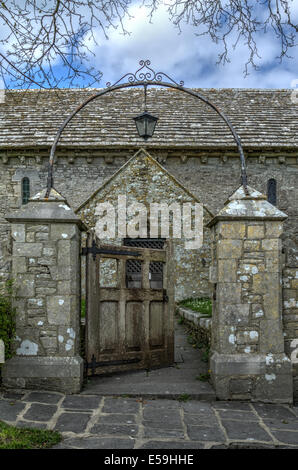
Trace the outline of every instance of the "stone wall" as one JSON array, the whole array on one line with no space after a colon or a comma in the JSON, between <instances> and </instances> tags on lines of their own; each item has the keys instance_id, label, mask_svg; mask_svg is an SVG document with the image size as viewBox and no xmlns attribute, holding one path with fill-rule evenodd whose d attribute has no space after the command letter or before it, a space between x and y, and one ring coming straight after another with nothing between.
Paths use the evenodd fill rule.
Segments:
<instances>
[{"instance_id":1,"label":"stone wall","mask_svg":"<svg viewBox=\"0 0 298 470\"><path fill-rule=\"evenodd\" d=\"M211 279L214 283L213 324L211 369L217 397L221 399L246 399L273 402L292 402L293 397L292 376L292 365L290 360L285 354L282 313L282 285L281 237L283 226L283 221L288 217L272 205L268 203L265 196L248 186L246 192L242 186L229 198L224 207L211 222L214 237Z\"/></svg>"},{"instance_id":2,"label":"stone wall","mask_svg":"<svg viewBox=\"0 0 298 470\"><path fill-rule=\"evenodd\" d=\"M80 390L82 379L82 360L80 356L80 238L79 221L62 196L52 190L49 198L45 199L41 193L38 197L7 216L7 220L11 222L12 242L12 268L11 275L14 282L14 306L17 312L16 321L16 337L14 346L15 356L6 362L3 372L3 382L6 387L34 388L44 388L72 393Z\"/></svg>"},{"instance_id":3,"label":"stone wall","mask_svg":"<svg viewBox=\"0 0 298 470\"><path fill-rule=\"evenodd\" d=\"M198 342L200 342L209 349L211 345L212 318L209 317L203 314L184 307L178 306L177 308L177 312L180 317L184 321L188 322L197 333L196 336L198 338Z\"/></svg>"},{"instance_id":4,"label":"stone wall","mask_svg":"<svg viewBox=\"0 0 298 470\"><path fill-rule=\"evenodd\" d=\"M270 148L262 150L245 148L249 184L265 195L268 179L275 178L277 182L277 207L288 214L288 218L284 223L284 231L282 237L282 245L284 262L283 277L283 315L286 353L290 355L293 350L293 341L298 338L297 280L298 276L297 259L298 255L297 242L297 187L298 159L297 152L290 148L286 149ZM239 158L233 149L184 150L175 148L153 149L148 144L147 148L154 157L188 189L213 213L217 213L228 197L238 187L240 170ZM103 150L65 149L60 148L57 153L57 163L55 167L55 186L67 199L72 208L76 208L86 200L104 181L115 173L135 152L137 148ZM6 150L0 154L0 280L8 278L11 270L10 259L11 248L9 223L4 219L4 214L21 205L21 178L26 175L31 179L31 195L42 189L46 181L49 149ZM298 396L298 368L297 363L294 367L295 380L294 387ZM200 269L203 263L199 260Z\"/></svg>"},{"instance_id":5,"label":"stone wall","mask_svg":"<svg viewBox=\"0 0 298 470\"><path fill-rule=\"evenodd\" d=\"M265 195L267 191L267 181L273 177L277 183L277 208L286 213L289 217L284 223L282 238L283 272L283 310L284 332L286 353L290 356L293 351L293 341L298 338L298 292L297 288L298 270L298 188L297 184L298 170L298 157L286 151L279 152L277 149L257 154L257 152L246 153L248 180L250 185ZM206 156L203 163L202 158L190 157L184 165L178 158L167 160L167 168L175 175L179 175L179 179L215 214L221 209L225 201L237 188L239 180L239 163L237 158L230 156L226 153L226 158L219 157ZM298 397L298 367L297 362L294 366L294 384L295 396Z\"/></svg>"},{"instance_id":6,"label":"stone wall","mask_svg":"<svg viewBox=\"0 0 298 470\"><path fill-rule=\"evenodd\" d=\"M176 313L180 316L180 321L186 328L186 332L188 337L188 341L196 348L200 349L201 359L209 364L210 360L211 334L212 336L212 318L207 317L201 313L192 310L181 306L177 306ZM210 372L208 369L208 373L205 377L206 380L210 378Z\"/></svg>"},{"instance_id":7,"label":"stone wall","mask_svg":"<svg viewBox=\"0 0 298 470\"><path fill-rule=\"evenodd\" d=\"M129 208L131 204L141 203L146 212L147 234L143 238L150 237L150 203L165 204L169 206L173 203L178 203L182 217L183 204L188 203L193 206L199 201L167 172L146 152L140 151L114 176L100 188L77 210L77 214L88 227L94 229L97 236L97 209L101 203L109 203L116 211L118 203L118 197L126 197L127 219L129 221L135 218L135 214L129 214ZM202 246L197 249L189 249L185 246L188 240L181 229L181 238L175 238L173 231L173 220L170 213L168 219L170 236L173 240L173 245L175 264L175 299L178 300L189 297L209 296L208 269L210 258L210 230L205 228L202 240ZM122 239L118 235L118 217L115 218L116 225L115 236L106 240L121 246L126 235ZM203 218L205 225L213 217L205 208L202 209ZM166 224L160 220L158 224L159 233L161 233L161 226ZM107 279L107 269L105 275L101 277ZM108 268L112 272L110 264Z\"/></svg>"},{"instance_id":8,"label":"stone wall","mask_svg":"<svg viewBox=\"0 0 298 470\"><path fill-rule=\"evenodd\" d=\"M152 155L208 208L213 214L219 211L227 198L238 186L240 173L239 158L235 153L224 150L215 152L176 151L158 151L152 148ZM291 268L291 272L285 270L285 279L292 276L297 264L297 187L296 183L298 170L297 157L286 151L281 153L268 151L264 156L262 152L247 153L248 179L250 184L265 195L268 178L275 178L277 182L277 207L281 210L286 211L289 217L285 224L283 239L283 243L286 253L286 267ZM77 208L108 178L114 174L134 153L132 149L113 151L106 151L106 155L96 156L99 152L85 151L76 151L72 150L57 151L58 158L55 170L55 186L67 199L72 208ZM42 189L46 181L48 152L40 150L30 152L22 151L22 157L18 151L6 152L9 156L0 160L1 179L0 184L0 258L6 254L9 249L7 233L9 227L3 217L8 210L19 207L21 203L21 178L28 175L32 186L31 195ZM0 276L5 277L9 268L3 259L0 263Z\"/></svg>"},{"instance_id":9,"label":"stone wall","mask_svg":"<svg viewBox=\"0 0 298 470\"><path fill-rule=\"evenodd\" d=\"M4 343L2 339L0 339L0 364L3 364L5 361L5 347Z\"/></svg>"}]
</instances>

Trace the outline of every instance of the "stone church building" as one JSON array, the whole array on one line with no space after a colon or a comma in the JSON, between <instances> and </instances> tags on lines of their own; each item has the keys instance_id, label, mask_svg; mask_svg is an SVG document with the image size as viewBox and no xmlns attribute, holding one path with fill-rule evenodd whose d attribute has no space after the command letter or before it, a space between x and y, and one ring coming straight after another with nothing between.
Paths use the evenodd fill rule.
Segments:
<instances>
[{"instance_id":1,"label":"stone church building","mask_svg":"<svg viewBox=\"0 0 298 470\"><path fill-rule=\"evenodd\" d=\"M138 202L148 207L150 203L202 203L204 230L202 247L198 250L185 249L185 239L174 239L173 255L175 301L191 297L213 297L213 290L209 277L212 266L212 245L217 240L212 235L212 220L233 204L233 194L240 198L240 159L233 138L226 125L214 111L195 98L175 90L152 88L147 92L147 106L150 113L159 118L153 137L145 142L137 134L133 118L141 112L143 105L143 91L138 89L116 91L91 102L69 124L62 135L57 148L54 169L54 188L80 220L86 229L96 229L97 217L96 208L99 203L109 202L115 205L119 196L124 195L128 202ZM276 208L272 213L276 220L284 219L281 241L281 270L280 327L284 340L284 352L291 361L294 397L298 398L298 302L297 291L298 275L297 252L298 170L298 142L297 129L298 107L291 99L291 90L205 89L198 91L226 113L241 139L246 159L248 183L257 200L265 199ZM4 102L0 104L0 282L11 277L13 257L12 240L18 241L11 229L11 217L7 216L27 205L30 198L39 196L46 186L49 152L57 131L65 118L94 91L88 90L6 91ZM46 295L57 294L50 282L40 283L33 295L40 297L41 304L25 308L28 337L33 338L43 355L53 355L59 345L38 333L39 324L43 324L43 302ZM32 267L29 255L23 272L41 273L54 262L50 243L36 265L32 253ZM247 232L246 250L253 265L258 266L262 257L260 245L261 229L252 236ZM115 280L114 260L108 260L101 266L103 285L113 286ZM129 281L135 288L140 281L138 264L131 261L126 269ZM152 286L158 287L162 276L161 264L151 263L150 271ZM116 236L108 242L115 245L143 246L127 237ZM160 248L164 245L162 237L150 242L149 236L144 236L145 247ZM48 235L41 230L35 234L35 242L43 242ZM260 304L263 293L249 300L255 307ZM254 315L254 331L259 329L258 318ZM258 346L252 342L249 351L256 352ZM239 351L244 352L243 341L239 339ZM82 296L85 291L85 282L83 277ZM26 242L31 240L27 228Z\"/></svg>"}]
</instances>

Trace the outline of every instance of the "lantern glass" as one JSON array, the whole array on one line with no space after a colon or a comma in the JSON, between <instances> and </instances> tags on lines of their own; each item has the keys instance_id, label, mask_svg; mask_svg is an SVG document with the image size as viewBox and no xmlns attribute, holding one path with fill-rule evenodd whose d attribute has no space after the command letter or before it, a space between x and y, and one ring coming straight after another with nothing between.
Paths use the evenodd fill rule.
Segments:
<instances>
[{"instance_id":1,"label":"lantern glass","mask_svg":"<svg viewBox=\"0 0 298 470\"><path fill-rule=\"evenodd\" d=\"M150 137L152 137L154 132L155 128L158 118L155 117L151 115L146 111L144 113L134 118L139 136L143 138L146 140Z\"/></svg>"}]
</instances>

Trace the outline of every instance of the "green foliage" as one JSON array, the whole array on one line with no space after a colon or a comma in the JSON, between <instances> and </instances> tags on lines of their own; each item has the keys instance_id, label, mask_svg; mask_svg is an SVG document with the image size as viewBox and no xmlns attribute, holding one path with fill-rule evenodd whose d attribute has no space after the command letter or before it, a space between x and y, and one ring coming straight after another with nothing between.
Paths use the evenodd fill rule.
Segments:
<instances>
[{"instance_id":1,"label":"green foliage","mask_svg":"<svg viewBox=\"0 0 298 470\"><path fill-rule=\"evenodd\" d=\"M195 345L196 344L196 340L194 339L192 335L188 335L187 338L188 343L192 345Z\"/></svg>"},{"instance_id":2,"label":"green foliage","mask_svg":"<svg viewBox=\"0 0 298 470\"><path fill-rule=\"evenodd\" d=\"M186 394L182 394L178 397L178 401L183 402L185 402L189 400L190 399L190 395Z\"/></svg>"},{"instance_id":3,"label":"green foliage","mask_svg":"<svg viewBox=\"0 0 298 470\"><path fill-rule=\"evenodd\" d=\"M194 326L192 329L190 325L190 328L188 332L189 334L187 338L188 343L192 345L194 349L200 349L202 352L201 358L203 362L207 362L208 364L210 352L210 344L209 339L204 331L200 328L195 328Z\"/></svg>"},{"instance_id":4,"label":"green foliage","mask_svg":"<svg viewBox=\"0 0 298 470\"><path fill-rule=\"evenodd\" d=\"M207 347L203 350L202 357L202 361L208 363L209 361L210 352L210 348L208 347Z\"/></svg>"},{"instance_id":5,"label":"green foliage","mask_svg":"<svg viewBox=\"0 0 298 470\"><path fill-rule=\"evenodd\" d=\"M86 301L85 299L81 299L81 318L85 318L86 316Z\"/></svg>"},{"instance_id":6,"label":"green foliage","mask_svg":"<svg viewBox=\"0 0 298 470\"><path fill-rule=\"evenodd\" d=\"M208 373L200 373L202 374L198 374L200 375L196 377L196 380L202 381L207 382L205 381L209 381L210 377L210 374Z\"/></svg>"},{"instance_id":7,"label":"green foliage","mask_svg":"<svg viewBox=\"0 0 298 470\"><path fill-rule=\"evenodd\" d=\"M208 363L209 361L211 343L210 330L195 324L184 317L178 317L178 324L179 323L183 324L186 330L187 338L187 342L192 345L193 348L201 350L201 357L202 361ZM181 322L179 322L180 318L184 320ZM182 301L185 302L187 301ZM210 303L211 305L211 300Z\"/></svg>"},{"instance_id":8,"label":"green foliage","mask_svg":"<svg viewBox=\"0 0 298 470\"><path fill-rule=\"evenodd\" d=\"M8 359L12 357L12 343L14 339L15 335L15 324L16 312L12 305L12 300L13 290L12 292L13 281L7 281L4 285L0 290L0 337L3 341L5 346L5 359Z\"/></svg>"},{"instance_id":9,"label":"green foliage","mask_svg":"<svg viewBox=\"0 0 298 470\"><path fill-rule=\"evenodd\" d=\"M0 449L42 449L51 447L61 441L62 437L59 433L54 431L33 429L25 428L17 428L0 421Z\"/></svg>"},{"instance_id":10,"label":"green foliage","mask_svg":"<svg viewBox=\"0 0 298 470\"><path fill-rule=\"evenodd\" d=\"M192 310L203 314L209 317L213 316L212 315L212 303L211 299L206 297L207 298L188 298L183 300L179 302L179 305L183 306Z\"/></svg>"}]
</instances>

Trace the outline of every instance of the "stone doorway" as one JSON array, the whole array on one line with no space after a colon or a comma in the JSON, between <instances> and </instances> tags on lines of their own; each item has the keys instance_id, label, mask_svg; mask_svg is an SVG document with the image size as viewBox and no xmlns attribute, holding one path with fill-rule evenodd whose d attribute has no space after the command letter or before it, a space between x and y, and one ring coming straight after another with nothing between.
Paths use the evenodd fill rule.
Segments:
<instances>
[{"instance_id":1,"label":"stone doorway","mask_svg":"<svg viewBox=\"0 0 298 470\"><path fill-rule=\"evenodd\" d=\"M86 331L85 338L86 360L85 366L87 375L100 375L114 372L141 369L149 369L153 367L169 365L174 362L174 335L173 328L174 306L174 297L172 259L172 245L170 241L165 243L164 249L152 249L148 248L108 245L102 245L94 234L90 234L87 241L87 245L83 252L86 256ZM136 259L141 265L141 278L139 286L131 286L127 284L127 263ZM150 266L154 263L162 264L163 277L161 286L153 286L150 277ZM105 276L103 286L101 283L102 261L113 260L114 278L107 283ZM111 266L106 266L107 270L111 271Z\"/></svg>"}]
</instances>

